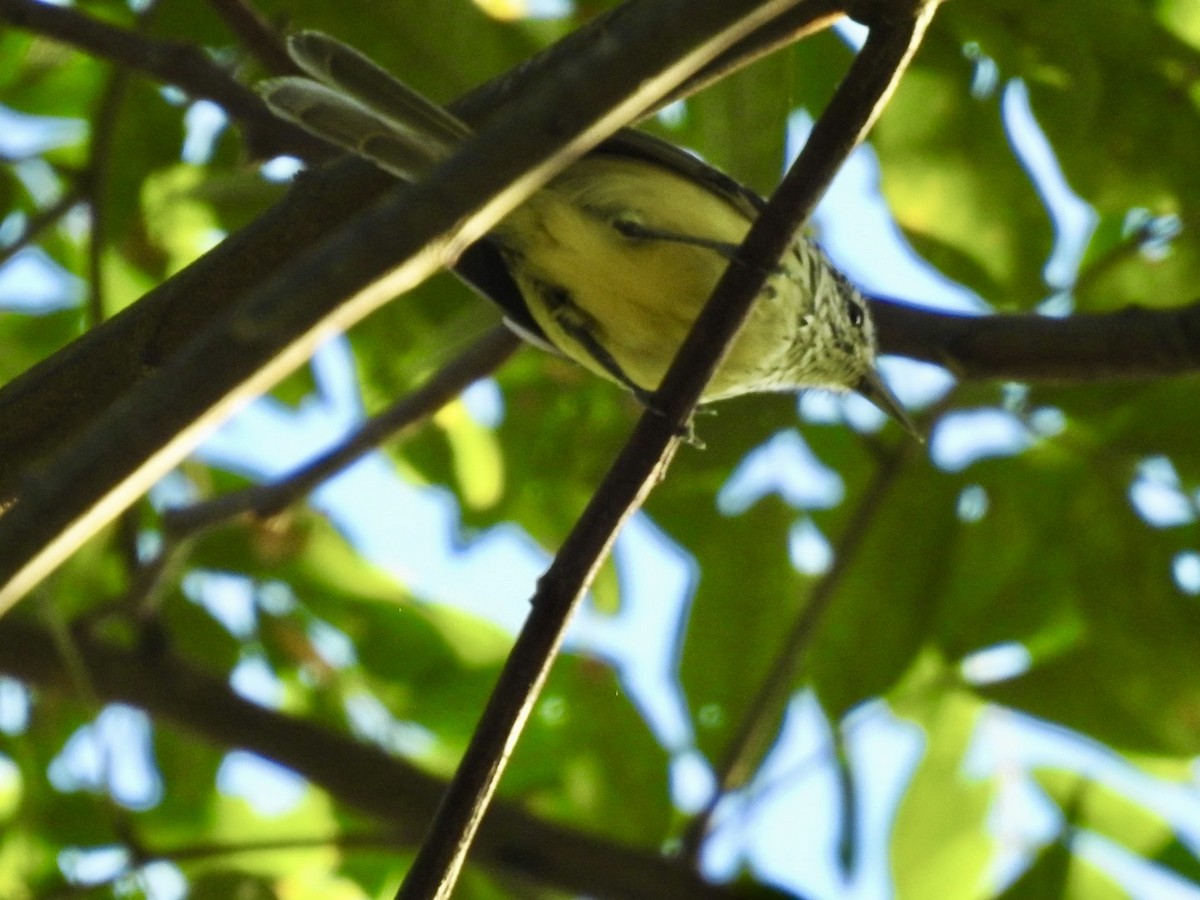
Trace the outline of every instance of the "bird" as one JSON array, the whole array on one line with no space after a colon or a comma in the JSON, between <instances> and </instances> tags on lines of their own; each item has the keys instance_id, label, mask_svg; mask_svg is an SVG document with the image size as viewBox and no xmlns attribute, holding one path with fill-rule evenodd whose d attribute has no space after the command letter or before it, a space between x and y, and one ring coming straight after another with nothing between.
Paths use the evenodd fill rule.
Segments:
<instances>
[{"instance_id":1,"label":"bird","mask_svg":"<svg viewBox=\"0 0 1200 900\"><path fill-rule=\"evenodd\" d=\"M597 374L626 387L652 409L654 393L684 339L765 202L758 194L678 146L640 131L625 129L564 169L497 224L479 244L504 270L501 277L467 253L459 271L504 309L507 324L530 342L568 357ZM701 395L702 404L747 394L820 388L857 391L916 436L917 430L876 369L877 338L868 301L812 240L799 234L766 280L748 318ZM386 71L357 50L321 31L301 31L289 37L288 52L305 75L265 78L256 87L273 113L371 162L403 181L416 182L473 135L469 126Z\"/></svg>"}]
</instances>

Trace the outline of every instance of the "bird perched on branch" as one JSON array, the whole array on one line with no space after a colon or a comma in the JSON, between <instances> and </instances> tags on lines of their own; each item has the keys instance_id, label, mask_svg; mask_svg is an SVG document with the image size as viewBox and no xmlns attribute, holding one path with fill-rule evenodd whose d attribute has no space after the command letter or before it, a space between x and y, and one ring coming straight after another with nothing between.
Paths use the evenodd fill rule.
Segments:
<instances>
[{"instance_id":1,"label":"bird perched on branch","mask_svg":"<svg viewBox=\"0 0 1200 900\"><path fill-rule=\"evenodd\" d=\"M659 384L683 340L764 203L756 194L675 146L640 132L624 131L564 170L503 219L485 239L500 255L510 280L507 291L487 284L484 291L505 309L509 323L528 339L562 353L647 400ZM875 332L867 302L814 243L799 235L765 284L748 319L701 396L702 403L749 393L820 387L858 391L913 432L905 411L877 373ZM324 34L309 31L289 39L291 57L310 77L280 77L261 82L259 90L276 114L372 162L405 181L416 181L472 135L469 126L400 82L357 51Z\"/></svg>"}]
</instances>

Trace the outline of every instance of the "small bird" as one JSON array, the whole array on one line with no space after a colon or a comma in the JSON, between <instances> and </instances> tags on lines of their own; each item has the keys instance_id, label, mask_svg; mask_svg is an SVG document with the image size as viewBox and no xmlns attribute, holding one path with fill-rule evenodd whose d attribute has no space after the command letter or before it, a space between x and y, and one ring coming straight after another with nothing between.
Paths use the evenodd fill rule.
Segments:
<instances>
[{"instance_id":1,"label":"small bird","mask_svg":"<svg viewBox=\"0 0 1200 900\"><path fill-rule=\"evenodd\" d=\"M640 132L624 130L567 168L501 221L482 243L498 254L509 279L471 278L469 259L459 268L505 310L509 324L527 339L568 356L594 372L627 387L648 404L679 347L764 203L758 195L674 145ZM867 302L812 241L799 235L763 287L749 318L701 396L702 404L743 394L819 387L859 392L916 435L915 427L876 371L876 334ZM469 126L402 83L354 49L321 32L304 31L289 38L289 54L309 76L265 79L258 89L274 113L370 161L404 181L416 181L471 135Z\"/></svg>"}]
</instances>

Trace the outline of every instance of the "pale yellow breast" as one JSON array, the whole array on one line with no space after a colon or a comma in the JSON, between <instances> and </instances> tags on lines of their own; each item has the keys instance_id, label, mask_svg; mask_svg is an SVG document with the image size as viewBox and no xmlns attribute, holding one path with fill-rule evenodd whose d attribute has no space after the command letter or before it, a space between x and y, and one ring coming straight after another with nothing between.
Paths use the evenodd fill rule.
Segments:
<instances>
[{"instance_id":1,"label":"pale yellow breast","mask_svg":"<svg viewBox=\"0 0 1200 900\"><path fill-rule=\"evenodd\" d=\"M560 288L591 321L590 331L635 383L648 388L656 387L686 333L729 261L716 250L659 239L629 239L612 226L616 219L632 220L649 229L738 245L751 224L744 213L718 195L659 166L630 159L592 157L573 166L513 214L496 231L509 253L515 276L536 321L558 347L595 372L608 375L569 333L564 332L544 301L544 284ZM746 336L735 350L738 356L754 349L763 339Z\"/></svg>"}]
</instances>

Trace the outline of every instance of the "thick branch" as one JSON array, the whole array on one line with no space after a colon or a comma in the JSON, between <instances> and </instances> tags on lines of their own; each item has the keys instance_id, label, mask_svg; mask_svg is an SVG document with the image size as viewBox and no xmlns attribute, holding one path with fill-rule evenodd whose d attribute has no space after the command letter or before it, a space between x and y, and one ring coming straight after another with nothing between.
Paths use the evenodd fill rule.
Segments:
<instances>
[{"instance_id":1,"label":"thick branch","mask_svg":"<svg viewBox=\"0 0 1200 900\"><path fill-rule=\"evenodd\" d=\"M1077 314L1065 319L1033 315L971 316L936 312L877 297L872 303L882 351L940 364L965 380L1004 379L1032 382L1091 382L1109 379L1163 377L1200 372L1200 300L1179 308L1151 309L1133 307L1107 314Z\"/></svg>"},{"instance_id":2,"label":"thick branch","mask_svg":"<svg viewBox=\"0 0 1200 900\"><path fill-rule=\"evenodd\" d=\"M304 177L282 203L103 325L0 388L5 428L0 429L0 505L16 492L21 474L67 441L234 303L245 291L373 200L391 182L364 162L347 160ZM878 307L877 318L885 351L946 364L964 377L1078 381L1186 373L1200 368L1194 313L1187 309L1115 314L1109 318L1049 320L1038 317L954 317L913 307ZM25 0L0 0L0 16L67 41L78 34L81 48L96 34L97 54L110 44L128 48L124 63L158 65L166 53L136 35L84 17L74 10ZM477 127L503 106L526 77L543 78L561 58L569 58L607 30L608 16L597 19L521 67L517 75L501 76L453 105L460 116ZM218 97L221 91L210 83L227 77L206 59L204 70L196 69L198 82L183 85L198 96ZM1122 340L1128 314L1137 339ZM289 152L305 156L303 143L287 143ZM808 5L820 12L829 5L818 1ZM750 36L761 40L772 25Z\"/></svg>"},{"instance_id":3,"label":"thick branch","mask_svg":"<svg viewBox=\"0 0 1200 900\"><path fill-rule=\"evenodd\" d=\"M563 61L554 77L541 77L515 102L420 184L395 188L386 199L292 264L187 343L185 350L121 396L21 489L19 501L0 518L0 606L14 602L101 526L133 501L238 404L265 389L305 359L324 334L347 327L393 295L405 291L454 258L555 172L656 100L718 52L790 4L785 0L693 1L681 17L682 0L661 0L627 5L608 22L608 34Z\"/></svg>"},{"instance_id":4,"label":"thick branch","mask_svg":"<svg viewBox=\"0 0 1200 900\"><path fill-rule=\"evenodd\" d=\"M17 492L23 475L70 441L114 403L170 359L190 339L230 309L241 296L376 199L393 181L362 160L345 159L300 178L285 200L119 314L0 388L0 409L7 427L0 429L0 507ZM557 71L599 43L623 38L610 13L587 24L510 73L492 80L451 105L456 114L479 129L530 85L555 80ZM165 51L139 36L87 18L70 9L45 10L32 0L0 0L0 16L64 40L78 36L79 46L103 54L110 43L128 49L122 58L131 67L144 63L151 71ZM614 93L607 79L594 78L580 86L570 104L603 102ZM208 85L227 76L206 61L207 67L185 88L203 96L217 97L221 91ZM478 259L474 250L468 250L458 262L466 267ZM663 54L654 46L645 52L650 65ZM304 143L289 145L290 152L306 156ZM817 10L825 10L825 0L805 0Z\"/></svg>"},{"instance_id":5,"label":"thick branch","mask_svg":"<svg viewBox=\"0 0 1200 900\"><path fill-rule=\"evenodd\" d=\"M412 765L333 731L250 703L233 693L224 680L210 676L170 654L150 656L121 649L81 634L76 636L78 651L97 695L104 700L131 704L224 748L242 748L273 760L303 776L347 806L376 817L395 829L397 844L415 844L446 785ZM746 888L708 884L687 868L646 851L541 821L512 803L497 802L482 829L477 849L481 864L514 872L572 893L629 900L737 900L741 898L783 899L783 894L764 888ZM0 672L45 690L73 690L49 633L11 616L0 623Z\"/></svg>"},{"instance_id":6,"label":"thick branch","mask_svg":"<svg viewBox=\"0 0 1200 900\"><path fill-rule=\"evenodd\" d=\"M792 10L772 20L727 50L663 99L668 102L685 98L722 78L779 49L790 45L831 25L843 16L844 3L839 0L811 0L797 6Z\"/></svg>"}]
</instances>

